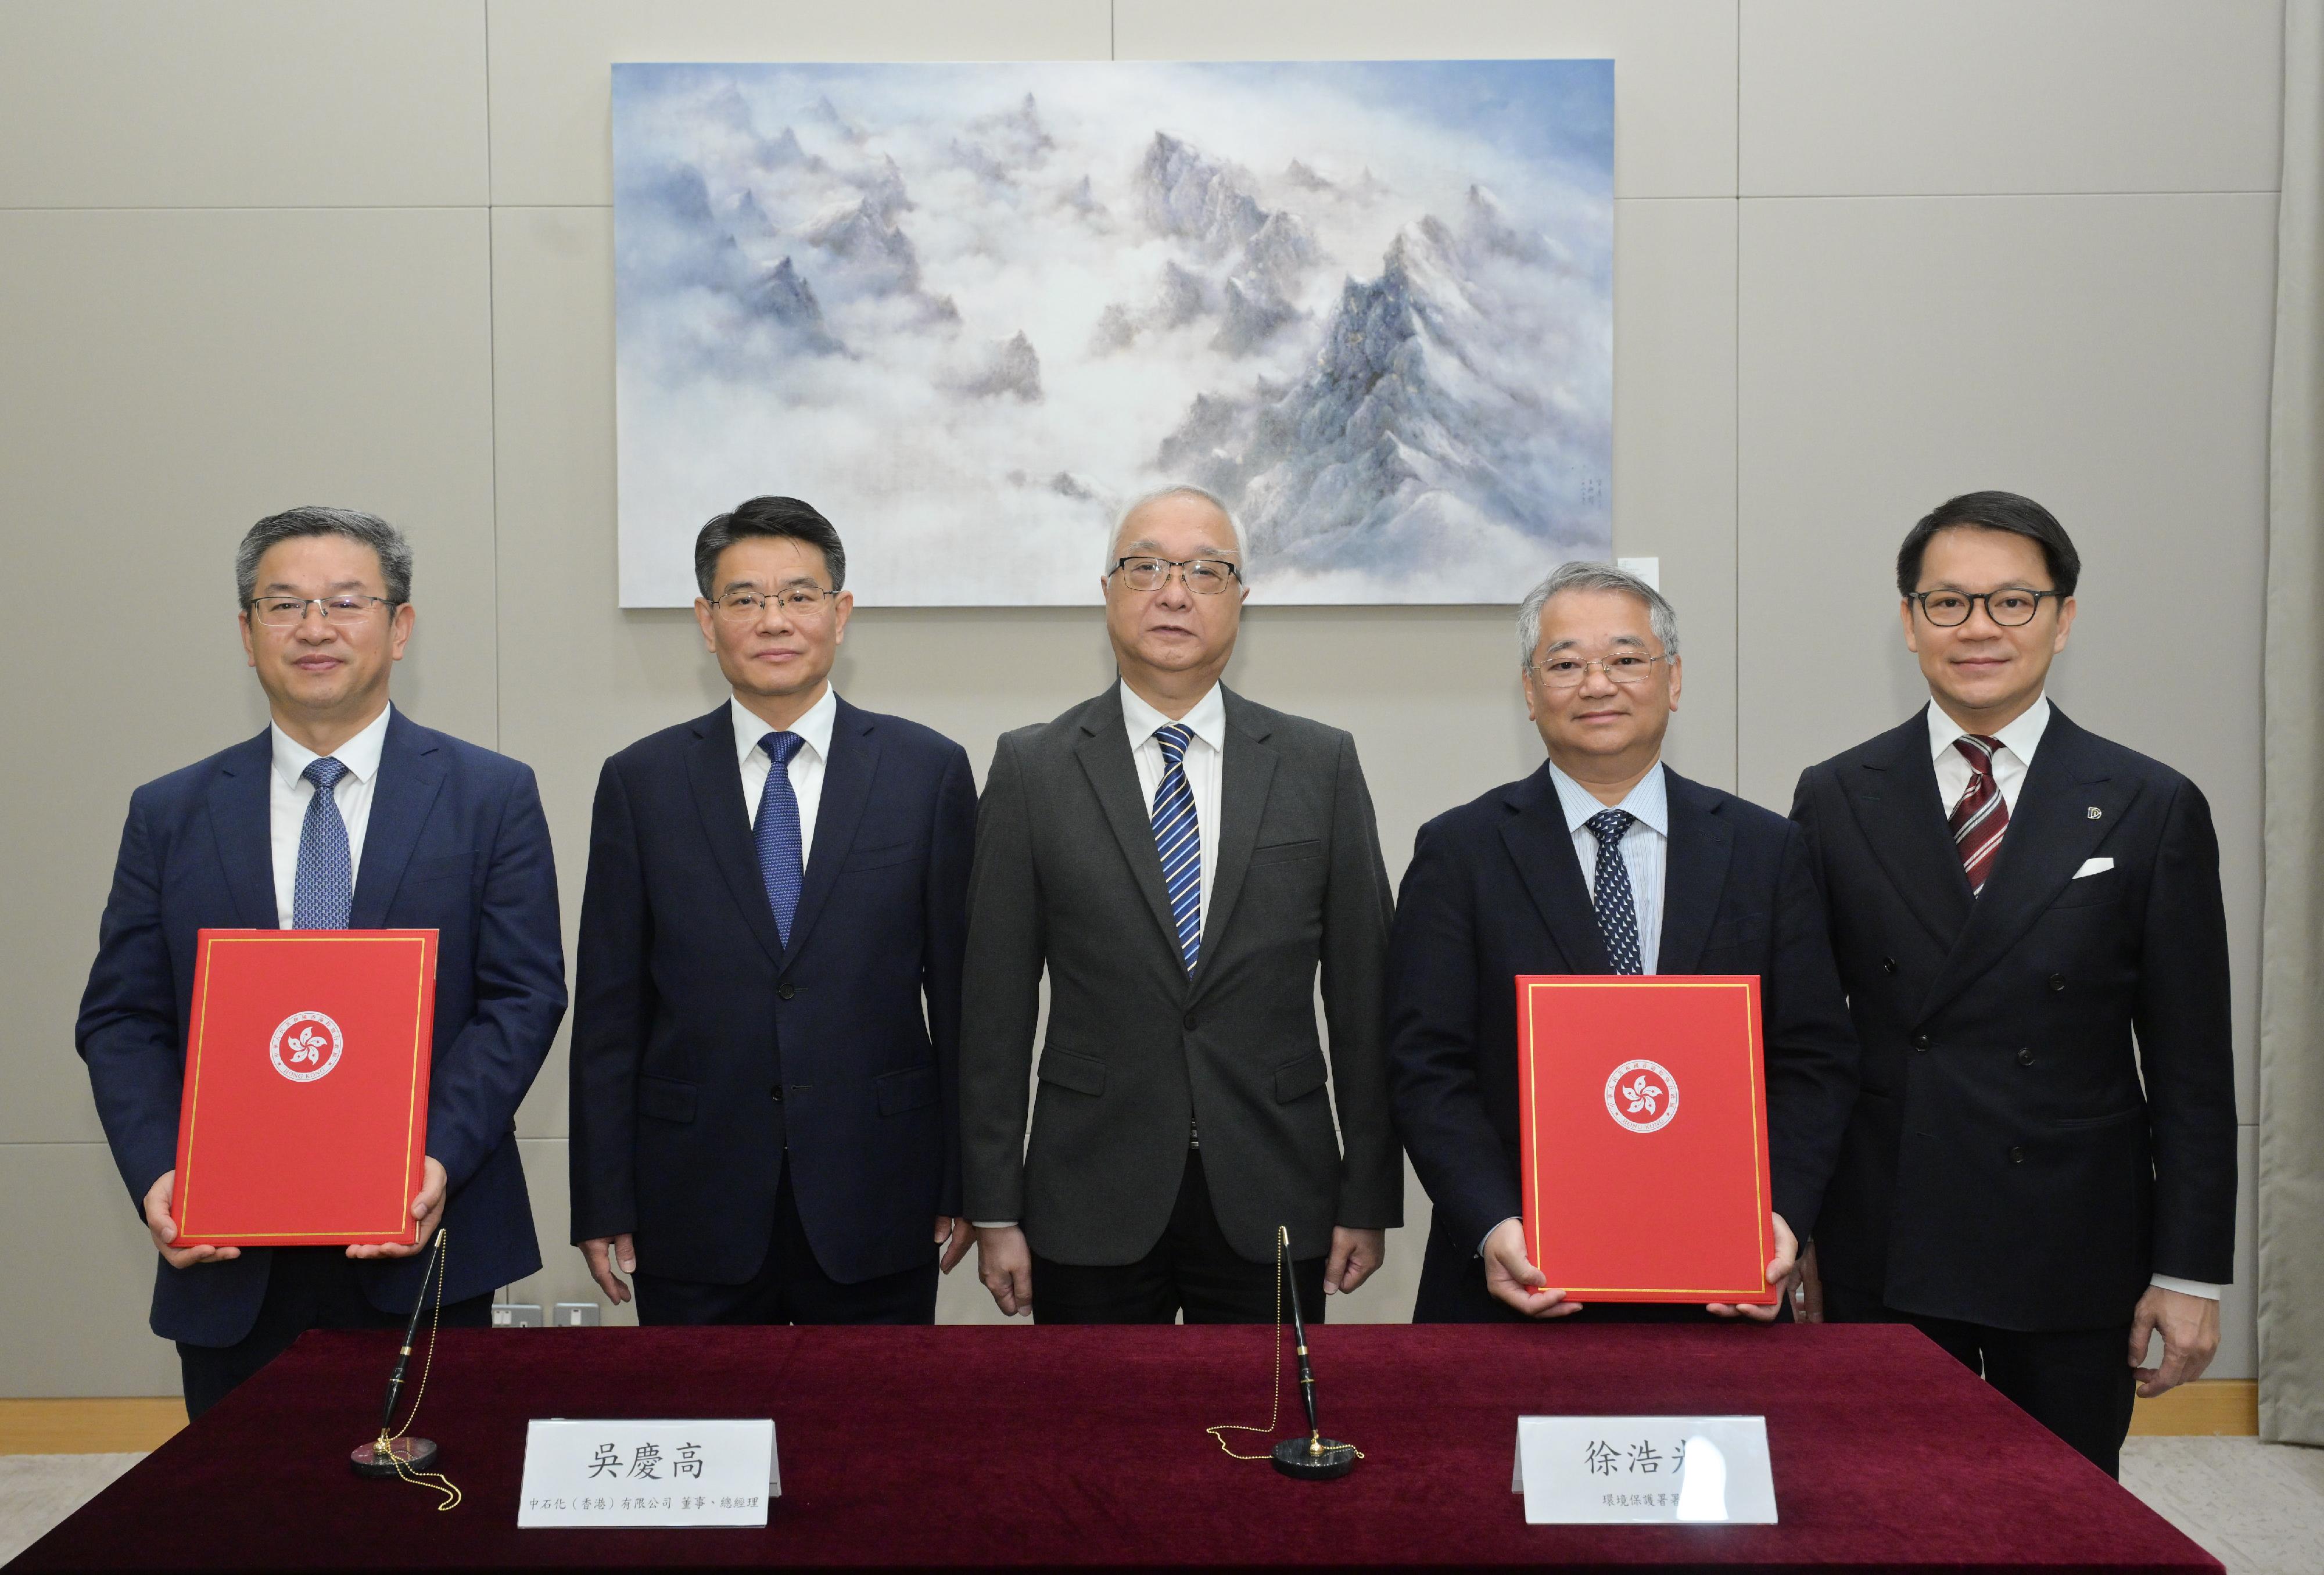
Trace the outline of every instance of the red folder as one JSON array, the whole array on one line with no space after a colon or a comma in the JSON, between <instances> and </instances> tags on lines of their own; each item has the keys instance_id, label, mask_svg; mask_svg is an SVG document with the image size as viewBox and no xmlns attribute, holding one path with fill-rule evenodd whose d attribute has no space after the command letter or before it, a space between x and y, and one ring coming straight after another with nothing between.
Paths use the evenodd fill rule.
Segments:
<instances>
[{"instance_id":1,"label":"red folder","mask_svg":"<svg viewBox=\"0 0 2324 1575\"><path fill-rule=\"evenodd\" d=\"M277 1246L412 1243L417 1238L410 1204L421 1185L429 1083L437 931L199 930L180 1116L174 1200L178 1245Z\"/></svg>"},{"instance_id":2,"label":"red folder","mask_svg":"<svg viewBox=\"0 0 2324 1575\"><path fill-rule=\"evenodd\" d=\"M1549 1284L1577 1302L1775 1303L1780 1293L1763 1276L1773 1248L1759 990L1757 976L1521 976L1517 978L1524 1224L1527 1253Z\"/></svg>"}]
</instances>

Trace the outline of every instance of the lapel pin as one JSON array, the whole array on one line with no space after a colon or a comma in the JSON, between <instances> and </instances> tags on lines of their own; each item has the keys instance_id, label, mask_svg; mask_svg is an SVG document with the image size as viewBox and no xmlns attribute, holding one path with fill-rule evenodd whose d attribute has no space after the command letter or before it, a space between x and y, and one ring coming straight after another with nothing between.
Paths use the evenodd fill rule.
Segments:
<instances>
[{"instance_id":1,"label":"lapel pin","mask_svg":"<svg viewBox=\"0 0 2324 1575\"><path fill-rule=\"evenodd\" d=\"M2101 819L2103 815L2103 810L2098 806L2089 806L2087 810L2087 819L2096 821Z\"/></svg>"}]
</instances>

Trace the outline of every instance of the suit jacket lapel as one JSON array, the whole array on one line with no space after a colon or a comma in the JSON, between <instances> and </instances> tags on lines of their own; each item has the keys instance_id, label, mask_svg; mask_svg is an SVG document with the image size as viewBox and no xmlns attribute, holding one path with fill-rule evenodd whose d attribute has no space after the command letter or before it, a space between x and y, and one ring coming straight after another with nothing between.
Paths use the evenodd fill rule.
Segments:
<instances>
[{"instance_id":1,"label":"suit jacket lapel","mask_svg":"<svg viewBox=\"0 0 2324 1575\"><path fill-rule=\"evenodd\" d=\"M1266 741L1272 731L1254 709L1231 691L1222 690L1230 742L1222 759L1220 826L1209 829L1218 841L1216 868L1194 981L1197 994L1213 970L1206 965L1215 955L1248 871L1279 756Z\"/></svg>"},{"instance_id":2,"label":"suit jacket lapel","mask_svg":"<svg viewBox=\"0 0 2324 1575\"><path fill-rule=\"evenodd\" d=\"M780 968L785 954L761 876L748 810L742 797L731 708L724 705L695 724L696 742L687 757L690 788L713 858L745 923L771 962Z\"/></svg>"},{"instance_id":3,"label":"suit jacket lapel","mask_svg":"<svg viewBox=\"0 0 2324 1575\"><path fill-rule=\"evenodd\" d=\"M1664 769L1668 801L1669 832L1665 865L1662 926L1656 966L1658 974L1685 974L1698 972L1708 935L1718 909L1733 847L1733 828L1714 810L1716 802L1704 788Z\"/></svg>"},{"instance_id":4,"label":"suit jacket lapel","mask_svg":"<svg viewBox=\"0 0 2324 1575\"><path fill-rule=\"evenodd\" d=\"M245 927L273 929L280 927L280 916L274 887L271 816L272 729L226 752L209 785L208 806L213 835L237 917Z\"/></svg>"},{"instance_id":5,"label":"suit jacket lapel","mask_svg":"<svg viewBox=\"0 0 2324 1575\"><path fill-rule=\"evenodd\" d=\"M818 803L815 836L791 928L788 955L798 956L809 930L825 904L853 840L876 774L881 751L873 723L859 709L839 699Z\"/></svg>"},{"instance_id":6,"label":"suit jacket lapel","mask_svg":"<svg viewBox=\"0 0 2324 1575\"><path fill-rule=\"evenodd\" d=\"M392 712L390 718L364 835L364 844L350 912L350 928L383 928L389 908L445 775L433 734Z\"/></svg>"},{"instance_id":7,"label":"suit jacket lapel","mask_svg":"<svg viewBox=\"0 0 2324 1575\"><path fill-rule=\"evenodd\" d=\"M1970 916L1971 893L1947 823L1947 808L1940 798L1931 756L1925 712L1918 712L1880 741L1885 747L1868 758L1842 786L1872 852L1913 913L1941 945L1952 946Z\"/></svg>"},{"instance_id":8,"label":"suit jacket lapel","mask_svg":"<svg viewBox=\"0 0 2324 1575\"><path fill-rule=\"evenodd\" d=\"M2054 709L2020 790L1994 868L1922 1009L1923 1018L1936 1011L1991 967L2019 940L2074 877L2075 871L2117 824L2140 790L2136 782L2116 782L2088 744L2089 735Z\"/></svg>"},{"instance_id":9,"label":"suit jacket lapel","mask_svg":"<svg viewBox=\"0 0 2324 1575\"><path fill-rule=\"evenodd\" d=\"M1571 972L1578 974L1608 973L1611 968L1560 800L1545 763L1534 775L1515 785L1504 802L1513 813L1501 823L1501 834L1518 875Z\"/></svg>"},{"instance_id":10,"label":"suit jacket lapel","mask_svg":"<svg viewBox=\"0 0 2324 1575\"><path fill-rule=\"evenodd\" d=\"M1139 779L1130 751L1118 688L1111 687L1084 708L1080 723L1084 736L1074 749L1116 839L1165 940L1175 955L1177 951L1176 928L1170 912L1148 807L1143 802Z\"/></svg>"}]
</instances>

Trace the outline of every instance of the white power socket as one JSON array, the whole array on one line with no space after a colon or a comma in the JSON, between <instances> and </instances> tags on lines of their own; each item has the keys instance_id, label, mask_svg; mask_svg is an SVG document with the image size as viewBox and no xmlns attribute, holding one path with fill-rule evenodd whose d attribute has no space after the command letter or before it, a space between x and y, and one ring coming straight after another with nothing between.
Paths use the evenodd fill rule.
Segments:
<instances>
[{"instance_id":1,"label":"white power socket","mask_svg":"<svg viewBox=\"0 0 2324 1575\"><path fill-rule=\"evenodd\" d=\"M494 1303L492 1308L492 1325L495 1328L539 1328L544 1325L543 1309L540 1304L523 1303Z\"/></svg>"},{"instance_id":2,"label":"white power socket","mask_svg":"<svg viewBox=\"0 0 2324 1575\"><path fill-rule=\"evenodd\" d=\"M558 1327L596 1327L602 1324L602 1311L598 1303L593 1302L562 1303L555 1304L553 1323Z\"/></svg>"}]
</instances>

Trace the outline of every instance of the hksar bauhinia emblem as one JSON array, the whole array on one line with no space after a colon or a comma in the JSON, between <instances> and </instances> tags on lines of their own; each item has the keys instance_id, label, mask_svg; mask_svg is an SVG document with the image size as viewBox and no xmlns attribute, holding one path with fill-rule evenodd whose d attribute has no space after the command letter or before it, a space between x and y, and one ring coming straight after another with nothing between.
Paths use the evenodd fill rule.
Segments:
<instances>
[{"instance_id":1,"label":"hksar bauhinia emblem","mask_svg":"<svg viewBox=\"0 0 2324 1575\"><path fill-rule=\"evenodd\" d=\"M1637 1059L1625 1062L1615 1067L1605 1086L1605 1103L1610 1116L1621 1127L1634 1133L1651 1134L1669 1125L1679 1106L1679 1087L1665 1067L1652 1060Z\"/></svg>"},{"instance_id":2,"label":"hksar bauhinia emblem","mask_svg":"<svg viewBox=\"0 0 2324 1575\"><path fill-rule=\"evenodd\" d=\"M274 1029L270 1046L270 1055L275 1069L289 1080L309 1083L329 1073L339 1062L344 1048L341 1029L333 1018L320 1012L306 1011L292 1014Z\"/></svg>"}]
</instances>

